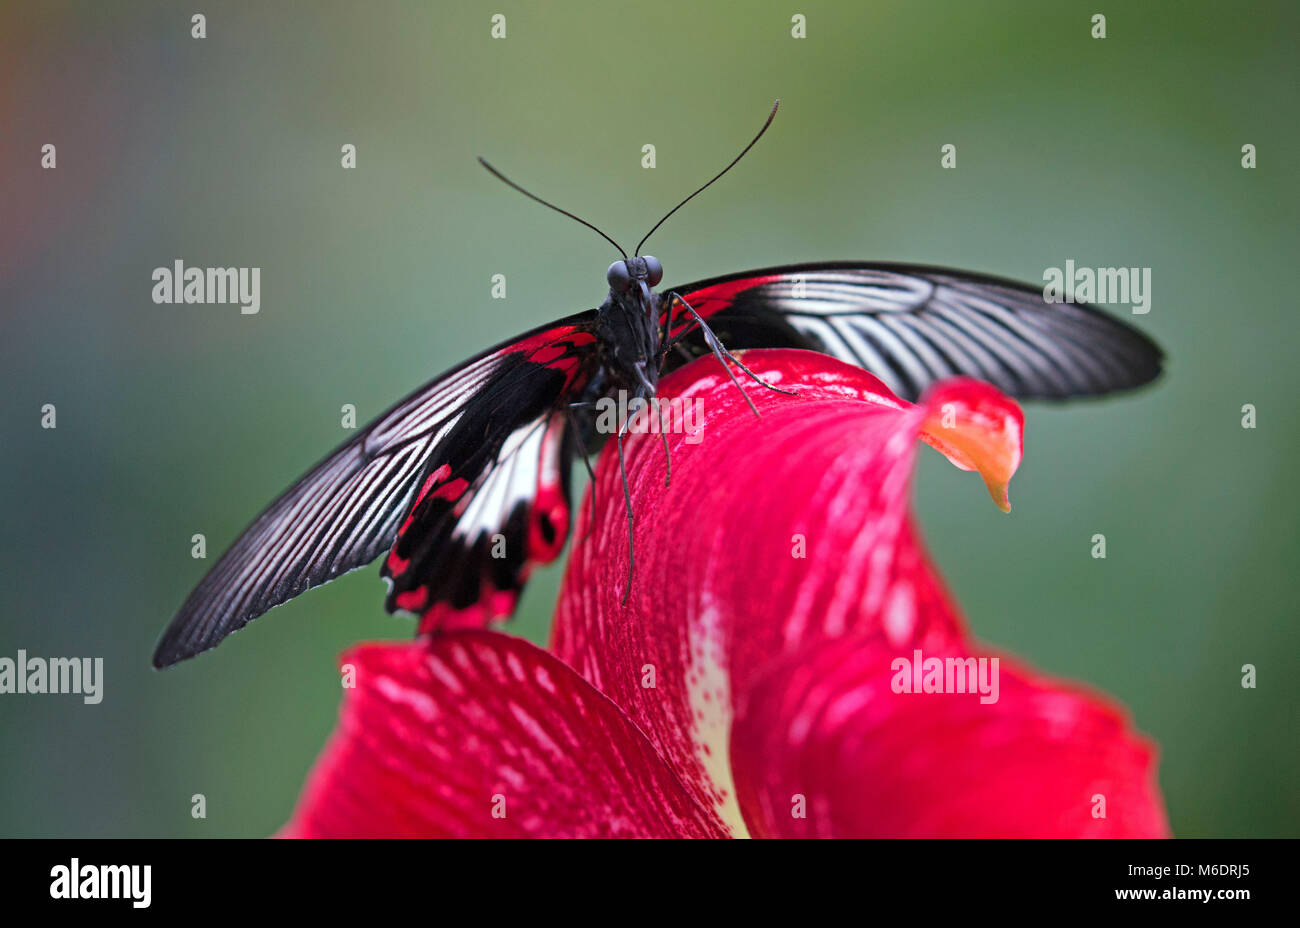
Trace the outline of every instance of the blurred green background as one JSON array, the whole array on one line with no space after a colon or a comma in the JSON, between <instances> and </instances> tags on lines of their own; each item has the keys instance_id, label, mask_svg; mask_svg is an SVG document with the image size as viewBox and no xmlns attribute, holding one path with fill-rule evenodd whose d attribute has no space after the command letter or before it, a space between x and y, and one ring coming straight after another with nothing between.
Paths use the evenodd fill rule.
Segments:
<instances>
[{"instance_id":1,"label":"blurred green background","mask_svg":"<svg viewBox=\"0 0 1300 928\"><path fill-rule=\"evenodd\" d=\"M67 696L0 696L0 835L264 835L281 826L337 715L337 653L357 640L408 637L412 623L385 615L376 566L297 599L211 653L163 674L149 669L154 640L207 565L266 502L342 438L339 406L354 402L363 421L447 366L520 330L601 301L610 249L592 234L508 191L474 163L476 154L627 242L728 160L781 97L775 128L740 168L655 235L668 284L797 260L868 258L941 264L1040 282L1047 266L1151 266L1153 310L1135 321L1167 349L1169 372L1155 388L1117 401L1028 409L1026 455L1003 518L974 479L925 452L915 496L929 545L981 639L1115 695L1161 747L1160 780L1179 836L1299 834L1297 767L1296 397L1297 105L1299 17L1295 3L780 2L205 3L5 3L0 16L0 359L4 454L0 460L0 655L103 656L106 680L102 705ZM262 312L243 317L235 306L152 304L150 272L179 258L193 265L262 267ZM529 587L515 630L543 642L561 568L556 564ZM192 533L208 535L209 561L190 558ZM40 170L40 146L57 144L58 169ZM940 145L957 145L958 169L940 170ZM41 404L57 404L57 430L39 428ZM489 299L494 273L508 276L508 300ZM507 15L507 39L491 40L489 16ZM342 144L358 146L358 169L340 168ZM192 13L207 15L207 39L190 38ZM1258 689L1240 687L1242 664L1258 666ZM1241 428L1242 404L1257 404L1258 429ZM1090 17L1107 13L1108 38L1092 39ZM207 820L190 818L192 794L207 796ZM807 39L790 38L792 14L807 15ZM1089 556L1095 532L1107 534L1107 560ZM1258 169L1240 167L1244 143L1258 147ZM645 143L657 145L657 168L640 167Z\"/></svg>"}]
</instances>

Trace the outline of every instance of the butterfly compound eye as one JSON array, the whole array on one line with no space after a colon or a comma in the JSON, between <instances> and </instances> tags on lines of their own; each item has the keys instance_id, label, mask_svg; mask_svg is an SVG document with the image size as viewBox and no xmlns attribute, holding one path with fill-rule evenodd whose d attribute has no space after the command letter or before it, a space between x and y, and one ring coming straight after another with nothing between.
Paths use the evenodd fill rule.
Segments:
<instances>
[{"instance_id":1,"label":"butterfly compound eye","mask_svg":"<svg viewBox=\"0 0 1300 928\"><path fill-rule=\"evenodd\" d=\"M607 281L612 289L618 291L625 291L631 286L631 275L626 263L620 259L610 265L607 272Z\"/></svg>"},{"instance_id":2,"label":"butterfly compound eye","mask_svg":"<svg viewBox=\"0 0 1300 928\"><path fill-rule=\"evenodd\" d=\"M663 275L663 269L660 261L656 258L652 256L647 255L643 257L647 271L647 282L652 287L658 285L662 279Z\"/></svg>"}]
</instances>

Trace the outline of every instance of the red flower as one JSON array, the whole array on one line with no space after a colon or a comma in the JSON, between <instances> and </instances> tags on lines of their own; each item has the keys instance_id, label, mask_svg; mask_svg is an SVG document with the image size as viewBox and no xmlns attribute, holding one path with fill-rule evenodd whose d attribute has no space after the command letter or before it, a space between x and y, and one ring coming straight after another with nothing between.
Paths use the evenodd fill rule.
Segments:
<instances>
[{"instance_id":1,"label":"red flower","mask_svg":"<svg viewBox=\"0 0 1300 928\"><path fill-rule=\"evenodd\" d=\"M313 774L285 835L1162 836L1170 833L1154 776L1154 749L1134 733L1121 711L1098 696L1056 683L975 646L922 549L907 504L917 437L939 449L961 468L979 470L996 504L1008 509L1006 486L1020 459L1023 421L1017 405L988 385L966 379L941 383L917 406L898 400L873 376L818 354L785 350L748 352L744 359L760 376L800 395L791 397L746 384L763 417L756 420L715 360L704 359L662 381L661 399L699 404L701 433L671 433L672 485L665 490L665 458L659 435L634 435L627 442L628 473L636 516L636 569L626 604L629 547L616 454L601 459L594 524L571 558L558 606L551 653L497 632L459 631L414 644L361 646L343 658L356 666L357 687L345 701L340 727ZM575 536L584 537L594 514L586 507Z\"/></svg>"}]
</instances>

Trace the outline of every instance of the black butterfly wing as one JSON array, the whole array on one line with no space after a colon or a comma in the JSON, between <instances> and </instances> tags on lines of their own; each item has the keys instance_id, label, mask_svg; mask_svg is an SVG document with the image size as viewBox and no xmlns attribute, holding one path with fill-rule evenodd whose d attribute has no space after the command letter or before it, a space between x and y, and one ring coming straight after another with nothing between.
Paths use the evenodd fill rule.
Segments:
<instances>
[{"instance_id":1,"label":"black butterfly wing","mask_svg":"<svg viewBox=\"0 0 1300 928\"><path fill-rule=\"evenodd\" d=\"M821 351L869 370L903 398L915 401L931 382L962 374L986 380L1012 396L1024 399L1058 399L1105 394L1134 388L1152 381L1161 371L1162 353L1155 343L1130 325L1091 305L1045 302L1041 287L948 269L906 265L845 262L788 266L731 275L673 288L706 319L728 348L799 347ZM698 330L684 339L689 352L701 355L707 350ZM674 322L674 332L687 328L680 314Z\"/></svg>"},{"instance_id":2,"label":"black butterfly wing","mask_svg":"<svg viewBox=\"0 0 1300 928\"><path fill-rule=\"evenodd\" d=\"M380 573L390 582L386 608L419 614L421 632L460 627L481 627L496 618L510 615L534 565L553 561L564 547L571 522L570 473L575 451L567 411L554 408L553 392L528 381L506 383L464 414L447 436L424 480ZM543 378L542 369L528 376L528 380Z\"/></svg>"},{"instance_id":3,"label":"black butterfly wing","mask_svg":"<svg viewBox=\"0 0 1300 928\"><path fill-rule=\"evenodd\" d=\"M594 309L542 327L476 356L413 392L329 455L274 502L240 536L191 593L162 636L152 662L163 668L215 646L225 637L273 607L372 561L394 545L421 486L428 487L428 476L446 466L456 468L459 477L481 487L497 457L469 447L477 440L488 449L551 410L563 409L571 393L580 390L595 363Z\"/></svg>"}]
</instances>

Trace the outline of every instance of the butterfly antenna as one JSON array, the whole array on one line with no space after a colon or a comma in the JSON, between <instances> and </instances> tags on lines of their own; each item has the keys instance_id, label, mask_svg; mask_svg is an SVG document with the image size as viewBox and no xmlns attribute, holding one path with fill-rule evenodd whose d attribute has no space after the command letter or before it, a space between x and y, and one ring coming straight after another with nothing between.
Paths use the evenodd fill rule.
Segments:
<instances>
[{"instance_id":1,"label":"butterfly antenna","mask_svg":"<svg viewBox=\"0 0 1300 928\"><path fill-rule=\"evenodd\" d=\"M654 225L637 246L635 254L639 255L641 248L645 243L663 223L684 205L719 179L740 161L748 151L752 148L768 129L776 114L780 102L778 98L774 103L770 113L762 127L757 134L741 152L721 171L706 183L692 193L679 203Z\"/></svg>"},{"instance_id":2,"label":"butterfly antenna","mask_svg":"<svg viewBox=\"0 0 1300 928\"><path fill-rule=\"evenodd\" d=\"M537 196L506 177L481 156L477 159L483 167L500 180L512 188L533 200L595 231L618 250L626 261L627 257L625 250L615 241L594 225L567 211Z\"/></svg>"}]
</instances>

